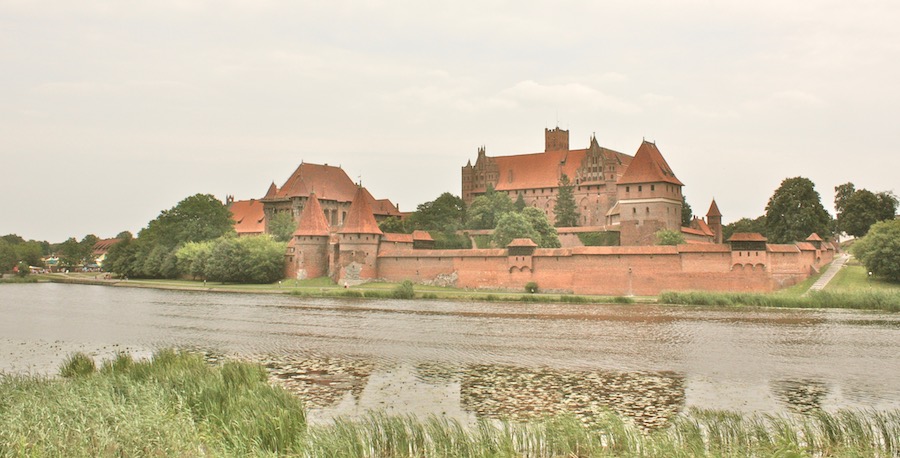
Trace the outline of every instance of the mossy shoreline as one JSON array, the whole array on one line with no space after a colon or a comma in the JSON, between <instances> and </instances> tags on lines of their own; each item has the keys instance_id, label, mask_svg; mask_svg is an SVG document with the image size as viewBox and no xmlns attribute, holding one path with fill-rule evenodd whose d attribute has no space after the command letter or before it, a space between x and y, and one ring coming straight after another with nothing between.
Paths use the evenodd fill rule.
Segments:
<instances>
[{"instance_id":1,"label":"mossy shoreline","mask_svg":"<svg viewBox=\"0 0 900 458\"><path fill-rule=\"evenodd\" d=\"M860 411L816 412L806 416L748 415L727 411L691 410L677 416L668 427L647 433L609 412L589 427L568 415L523 423L483 420L469 426L445 417L390 416L375 411L358 421L339 419L329 424L309 425L302 403L282 389L267 383L264 368L257 364L230 361L210 366L200 355L166 350L158 352L151 361L137 361L123 354L97 368L86 355L72 354L60 369L68 377L0 376L0 456L228 456L453 457L757 456L895 456L900 450L900 411Z\"/></svg>"}]
</instances>

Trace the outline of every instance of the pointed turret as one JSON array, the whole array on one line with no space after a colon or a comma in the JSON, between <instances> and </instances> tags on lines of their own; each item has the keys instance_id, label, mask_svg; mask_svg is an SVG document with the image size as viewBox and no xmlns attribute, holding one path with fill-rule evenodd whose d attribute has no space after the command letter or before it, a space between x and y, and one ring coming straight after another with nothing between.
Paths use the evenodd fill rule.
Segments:
<instances>
[{"instance_id":1,"label":"pointed turret","mask_svg":"<svg viewBox=\"0 0 900 458\"><path fill-rule=\"evenodd\" d=\"M723 243L723 227L721 221L722 215L716 203L715 199L713 199L706 216L707 216L708 225L715 234L714 242L719 244Z\"/></svg>"},{"instance_id":2,"label":"pointed turret","mask_svg":"<svg viewBox=\"0 0 900 458\"><path fill-rule=\"evenodd\" d=\"M275 197L278 191L278 187L276 185L273 181L267 191L263 199L271 199Z\"/></svg>"},{"instance_id":3,"label":"pointed turret","mask_svg":"<svg viewBox=\"0 0 900 458\"><path fill-rule=\"evenodd\" d=\"M293 235L298 236L323 236L327 237L329 234L329 226L315 192L311 192L303 210L300 215L299 224Z\"/></svg>"},{"instance_id":4,"label":"pointed turret","mask_svg":"<svg viewBox=\"0 0 900 458\"><path fill-rule=\"evenodd\" d=\"M375 234L379 235L383 234L377 224L373 213L369 204L369 199L364 188L359 187L349 209L342 228L339 232L341 234Z\"/></svg>"}]
</instances>

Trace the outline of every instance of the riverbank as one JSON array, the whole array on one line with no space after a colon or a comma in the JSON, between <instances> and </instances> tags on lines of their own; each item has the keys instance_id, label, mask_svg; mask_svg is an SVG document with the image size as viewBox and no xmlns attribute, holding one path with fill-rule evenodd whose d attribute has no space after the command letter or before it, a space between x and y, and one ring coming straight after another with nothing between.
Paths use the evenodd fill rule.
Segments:
<instances>
[{"instance_id":1,"label":"riverbank","mask_svg":"<svg viewBox=\"0 0 900 458\"><path fill-rule=\"evenodd\" d=\"M267 383L264 367L239 361L209 365L199 355L161 351L150 361L137 361L123 354L95 369L93 359L83 355L72 355L61 369L69 378L18 377L6 376L0 382L0 455L54 456L221 455L266 455L368 457L427 457L686 456L893 456L900 451L900 411L860 411L818 412L803 416L771 415L745 415L726 411L692 410L677 417L670 426L647 434L630 423L608 412L589 427L568 416L521 423L481 420L471 427L445 417L392 417L376 412L358 421L340 420L328 425L308 425L304 406L286 391Z\"/></svg>"},{"instance_id":2,"label":"riverbank","mask_svg":"<svg viewBox=\"0 0 900 458\"><path fill-rule=\"evenodd\" d=\"M810 287L818 280L821 274L814 275L797 285L771 293L692 292L669 292L656 296L631 297L578 295L554 293L533 293L496 290L473 290L423 285L414 285L414 299L434 299L446 300L557 303L612 304L652 303L666 305L727 306L802 308L843 308L900 312L900 285L884 282L870 278L861 265L852 260L837 273L832 281L821 291L811 291ZM63 283L210 292L268 294L287 294L305 297L322 297L392 299L392 292L400 286L396 283L372 282L343 288L327 278L303 280L286 280L273 284L226 284L214 282L184 280L108 279L96 274L72 273L39 276L40 280Z\"/></svg>"}]
</instances>

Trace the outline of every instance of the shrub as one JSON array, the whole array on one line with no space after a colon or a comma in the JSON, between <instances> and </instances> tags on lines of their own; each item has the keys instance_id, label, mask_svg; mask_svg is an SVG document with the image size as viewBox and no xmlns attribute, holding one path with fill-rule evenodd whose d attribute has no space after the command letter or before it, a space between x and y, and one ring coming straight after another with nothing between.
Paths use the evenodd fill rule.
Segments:
<instances>
[{"instance_id":1,"label":"shrub","mask_svg":"<svg viewBox=\"0 0 900 458\"><path fill-rule=\"evenodd\" d=\"M423 299L436 299L438 298L437 294L433 293L424 293L422 296Z\"/></svg>"},{"instance_id":2,"label":"shrub","mask_svg":"<svg viewBox=\"0 0 900 458\"><path fill-rule=\"evenodd\" d=\"M415 297L414 287L412 282L409 280L404 280L402 283L392 290L392 297L395 299L411 299Z\"/></svg>"},{"instance_id":3,"label":"shrub","mask_svg":"<svg viewBox=\"0 0 900 458\"><path fill-rule=\"evenodd\" d=\"M612 232L590 232L578 233L577 235L579 239L584 246L619 246L620 244L619 232L610 231Z\"/></svg>"},{"instance_id":4,"label":"shrub","mask_svg":"<svg viewBox=\"0 0 900 458\"><path fill-rule=\"evenodd\" d=\"M69 378L80 377L92 374L96 371L96 366L94 360L89 356L81 352L77 352L69 356L60 367L60 375L65 378Z\"/></svg>"},{"instance_id":5,"label":"shrub","mask_svg":"<svg viewBox=\"0 0 900 458\"><path fill-rule=\"evenodd\" d=\"M525 286L525 291L529 293L533 294L538 292L538 284L535 282L528 282Z\"/></svg>"},{"instance_id":6,"label":"shrub","mask_svg":"<svg viewBox=\"0 0 900 458\"><path fill-rule=\"evenodd\" d=\"M617 296L612 299L613 303L622 304L632 304L634 303L634 299L629 297L621 296Z\"/></svg>"},{"instance_id":7,"label":"shrub","mask_svg":"<svg viewBox=\"0 0 900 458\"><path fill-rule=\"evenodd\" d=\"M25 277L30 274L30 267L27 262L22 261L17 264L17 273L18 277Z\"/></svg>"},{"instance_id":8,"label":"shrub","mask_svg":"<svg viewBox=\"0 0 900 458\"><path fill-rule=\"evenodd\" d=\"M491 294L489 294L485 296L484 295L483 300L490 302L496 301L500 299L499 298L497 295Z\"/></svg>"}]
</instances>

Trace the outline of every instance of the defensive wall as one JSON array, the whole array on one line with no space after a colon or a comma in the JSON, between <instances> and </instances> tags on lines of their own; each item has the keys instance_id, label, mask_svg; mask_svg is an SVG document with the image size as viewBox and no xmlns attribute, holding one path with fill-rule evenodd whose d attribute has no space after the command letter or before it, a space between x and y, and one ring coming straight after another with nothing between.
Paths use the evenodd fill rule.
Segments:
<instances>
[{"instance_id":1,"label":"defensive wall","mask_svg":"<svg viewBox=\"0 0 900 458\"><path fill-rule=\"evenodd\" d=\"M555 249L535 249L529 254L511 255L512 249L416 250L385 247L379 251L376 261L377 279L388 281L410 280L416 283L444 285L476 289L480 288L522 290L527 282L536 282L542 290L601 295L655 295L667 290L690 290L767 292L799 282L832 260L834 252L830 246L804 251L796 245L769 245L766 250L750 251L733 251L728 244L687 244L673 246L578 247Z\"/></svg>"}]
</instances>

